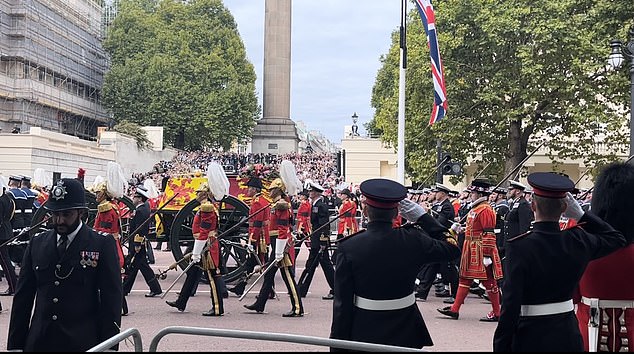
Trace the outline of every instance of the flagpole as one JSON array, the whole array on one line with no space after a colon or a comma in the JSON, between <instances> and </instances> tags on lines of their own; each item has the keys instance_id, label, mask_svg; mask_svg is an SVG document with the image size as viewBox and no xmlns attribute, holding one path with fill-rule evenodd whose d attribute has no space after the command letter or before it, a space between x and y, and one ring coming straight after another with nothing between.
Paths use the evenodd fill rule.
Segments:
<instances>
[{"instance_id":1,"label":"flagpole","mask_svg":"<svg viewBox=\"0 0 634 354\"><path fill-rule=\"evenodd\" d=\"M397 181L404 184L405 174L404 164L405 150L405 82L407 61L406 56L406 26L407 4L407 0L402 0L401 13L400 38L400 59L399 82L399 95L398 118L398 135L397 158Z\"/></svg>"}]
</instances>

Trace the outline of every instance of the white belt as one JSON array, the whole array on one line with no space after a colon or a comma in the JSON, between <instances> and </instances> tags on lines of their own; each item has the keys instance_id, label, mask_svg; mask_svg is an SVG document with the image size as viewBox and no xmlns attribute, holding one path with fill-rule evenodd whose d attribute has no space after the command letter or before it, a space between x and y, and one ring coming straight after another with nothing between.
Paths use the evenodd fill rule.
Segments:
<instances>
[{"instance_id":1,"label":"white belt","mask_svg":"<svg viewBox=\"0 0 634 354\"><path fill-rule=\"evenodd\" d=\"M18 214L23 213L27 214L30 213L34 212L32 210L32 209L27 209L23 211L21 210L15 210L14 213Z\"/></svg>"},{"instance_id":2,"label":"white belt","mask_svg":"<svg viewBox=\"0 0 634 354\"><path fill-rule=\"evenodd\" d=\"M634 300L602 300L598 299L598 308L634 308ZM592 301L593 299L582 296L581 301L585 304L589 306L593 306Z\"/></svg>"},{"instance_id":3,"label":"white belt","mask_svg":"<svg viewBox=\"0 0 634 354\"><path fill-rule=\"evenodd\" d=\"M533 305L521 305L520 316L530 317L535 316L540 316L558 314L569 312L574 310L574 305L572 300L567 300L562 302L552 303Z\"/></svg>"},{"instance_id":4,"label":"white belt","mask_svg":"<svg viewBox=\"0 0 634 354\"><path fill-rule=\"evenodd\" d=\"M413 293L409 295L399 299L385 300L374 300L368 299L355 295L354 299L354 303L356 307L367 310L378 311L398 310L406 308L416 303L415 294Z\"/></svg>"}]
</instances>

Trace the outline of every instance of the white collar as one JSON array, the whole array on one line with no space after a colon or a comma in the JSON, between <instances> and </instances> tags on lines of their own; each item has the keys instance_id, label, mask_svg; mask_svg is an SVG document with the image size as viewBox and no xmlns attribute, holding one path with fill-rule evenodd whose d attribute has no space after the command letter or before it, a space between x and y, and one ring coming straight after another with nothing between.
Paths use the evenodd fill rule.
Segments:
<instances>
[{"instance_id":1,"label":"white collar","mask_svg":"<svg viewBox=\"0 0 634 354\"><path fill-rule=\"evenodd\" d=\"M67 236L68 240L68 244L70 244L74 239L80 230L83 225L83 223L81 220L77 228L71 233ZM62 235L57 234L57 242L59 243L61 236Z\"/></svg>"}]
</instances>

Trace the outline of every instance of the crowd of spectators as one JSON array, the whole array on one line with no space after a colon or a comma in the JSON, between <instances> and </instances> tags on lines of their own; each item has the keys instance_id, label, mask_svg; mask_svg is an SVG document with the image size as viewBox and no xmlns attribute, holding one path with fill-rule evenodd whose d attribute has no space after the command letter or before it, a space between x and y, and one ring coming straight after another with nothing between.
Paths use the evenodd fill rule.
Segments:
<instances>
[{"instance_id":1,"label":"crowd of spectators","mask_svg":"<svg viewBox=\"0 0 634 354\"><path fill-rule=\"evenodd\" d=\"M214 161L223 166L228 173L238 173L241 169L250 164L278 165L284 160L290 160L295 166L298 176L301 181L311 180L320 184L327 190L326 195L344 187L344 183L337 169L337 163L335 155L331 153L292 153L276 155L272 154L245 154L229 152L217 152L193 151L179 153L170 161L161 161L154 166L153 170L146 173L134 173L129 181L131 193L134 186L151 177L159 190L165 177L169 177L198 172L204 172L210 162Z\"/></svg>"}]
</instances>

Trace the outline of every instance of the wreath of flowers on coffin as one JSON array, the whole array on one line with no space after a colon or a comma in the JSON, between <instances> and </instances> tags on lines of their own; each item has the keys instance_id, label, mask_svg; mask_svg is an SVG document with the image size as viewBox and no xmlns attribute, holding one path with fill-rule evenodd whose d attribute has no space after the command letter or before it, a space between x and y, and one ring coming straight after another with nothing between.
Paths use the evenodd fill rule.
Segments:
<instances>
[{"instance_id":1,"label":"wreath of flowers on coffin","mask_svg":"<svg viewBox=\"0 0 634 354\"><path fill-rule=\"evenodd\" d=\"M256 164L250 164L244 167L239 171L239 175L240 179L248 180L249 178L256 177L262 180L263 184L267 184L276 178L280 177L278 169L272 165L266 165L258 163Z\"/></svg>"}]
</instances>

